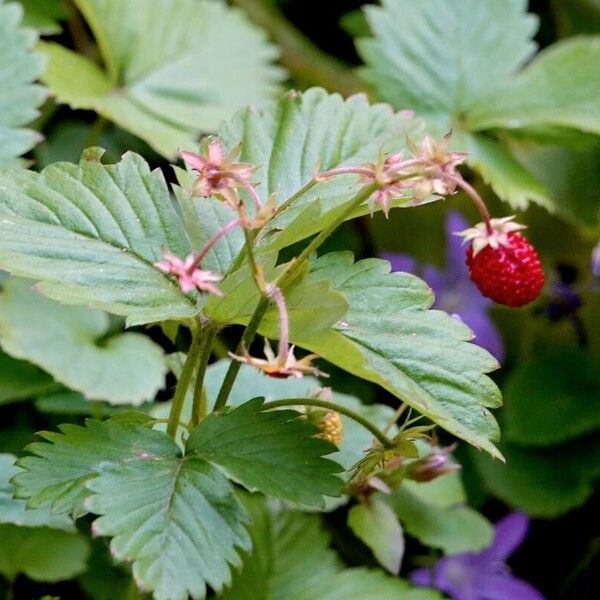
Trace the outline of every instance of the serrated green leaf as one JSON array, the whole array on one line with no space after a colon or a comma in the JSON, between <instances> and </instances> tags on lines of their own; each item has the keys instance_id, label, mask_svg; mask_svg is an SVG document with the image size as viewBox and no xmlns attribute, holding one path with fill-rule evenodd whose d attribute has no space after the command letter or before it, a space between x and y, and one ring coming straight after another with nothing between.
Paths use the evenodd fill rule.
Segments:
<instances>
[{"instance_id":1,"label":"serrated green leaf","mask_svg":"<svg viewBox=\"0 0 600 600\"><path fill-rule=\"evenodd\" d=\"M304 336L327 329L346 314L348 304L343 295L332 289L326 280L308 280L303 276L285 291L285 299L289 318L290 334L294 336ZM261 296L248 266L244 264L242 268L230 274L219 286L224 295L223 299L213 296L208 299L205 308L205 313L218 322L247 324L250 319ZM274 281L284 267L273 268L274 255L266 255L260 263L266 281ZM263 319L263 326L278 331L279 323L279 312L273 303L267 311Z\"/></svg>"},{"instance_id":2,"label":"serrated green leaf","mask_svg":"<svg viewBox=\"0 0 600 600\"><path fill-rule=\"evenodd\" d=\"M469 127L474 130L497 128L516 129L538 125L548 125L570 127L600 135L600 77L598 66L600 59L600 36L571 39L559 42L544 50L516 77L500 90L496 90L480 100L470 111L467 121Z\"/></svg>"},{"instance_id":3,"label":"serrated green leaf","mask_svg":"<svg viewBox=\"0 0 600 600\"><path fill-rule=\"evenodd\" d=\"M51 60L44 80L59 100L75 108L92 109L142 138L163 155L172 156L182 147L191 146L201 131L213 130L242 105L261 103L275 91L283 72L272 64L277 50L267 42L263 33L250 24L243 14L219 1L205 0L159 0L150 7L145 0L122 0L116 4L105 0L76 0L76 4L85 17L95 36L106 70L102 70L92 61L56 44L43 44L42 49Z\"/></svg>"},{"instance_id":4,"label":"serrated green leaf","mask_svg":"<svg viewBox=\"0 0 600 600\"><path fill-rule=\"evenodd\" d=\"M394 512L389 505L373 497L369 501L353 506L348 513L348 525L357 537L361 540L370 548L377 559L387 570L393 574L399 573L404 551L404 537L402 528Z\"/></svg>"},{"instance_id":5,"label":"serrated green leaf","mask_svg":"<svg viewBox=\"0 0 600 600\"><path fill-rule=\"evenodd\" d=\"M413 589L405 582L395 577L391 577L380 571L360 568L344 569L340 560L329 546L329 537L317 516L288 511L277 512L268 509L262 498L250 497L243 500L253 518L249 530L252 540L252 554L244 554L244 565L241 571L234 574L232 587L220 596L221 600L329 600L436 600L441 598L435 591Z\"/></svg>"},{"instance_id":6,"label":"serrated green leaf","mask_svg":"<svg viewBox=\"0 0 600 600\"><path fill-rule=\"evenodd\" d=\"M252 398L263 397L268 401L290 398L308 398L315 395L322 387L322 383L314 377L279 379L273 378L248 365L242 365L231 391L228 406L240 406ZM351 468L363 457L366 450L373 445L373 435L354 421L341 414L343 429L343 438L338 450L329 455L329 459L343 466L348 471L340 475L344 478L349 477ZM333 391L332 396L334 402L356 411L378 426L383 428L392 416L394 411L389 407L379 404L365 405L358 398ZM223 359L208 366L205 378L205 385L208 407L213 406L231 360ZM169 403L160 403L152 410L152 414L159 418L168 418ZM189 393L182 413L182 419L187 422L191 417L192 394Z\"/></svg>"},{"instance_id":7,"label":"serrated green leaf","mask_svg":"<svg viewBox=\"0 0 600 600\"><path fill-rule=\"evenodd\" d=\"M31 52L37 41L36 32L19 27L24 12L19 3L0 1L0 39L2 43L0 59L0 168L6 168L18 164L16 159L39 143L42 139L39 133L24 127L38 115L38 108L44 99L45 91L42 87L33 83L44 71L46 62L42 54Z\"/></svg>"},{"instance_id":8,"label":"serrated green leaf","mask_svg":"<svg viewBox=\"0 0 600 600\"><path fill-rule=\"evenodd\" d=\"M431 589L414 588L404 581L396 577L390 577L381 571L363 568L352 568L338 573L333 579L321 582L315 586L307 587L304 591L304 595L298 595L294 600L397 600L442 600L442 596L438 592Z\"/></svg>"},{"instance_id":9,"label":"serrated green leaf","mask_svg":"<svg viewBox=\"0 0 600 600\"><path fill-rule=\"evenodd\" d=\"M552 211L555 207L553 193L511 153L510 149L490 136L480 134L458 133L455 139L455 145L468 153L468 164L480 173L486 183L488 183L499 197L507 200L514 209L523 210L527 208L529 200Z\"/></svg>"},{"instance_id":10,"label":"serrated green leaf","mask_svg":"<svg viewBox=\"0 0 600 600\"><path fill-rule=\"evenodd\" d=\"M390 264L376 258L353 263L350 253L333 253L320 258L313 266L311 277L330 280L333 288L345 295L350 305L348 313L331 330L306 338L293 338L294 342L317 353L333 363L365 379L377 383L450 432L495 456L500 456L492 442L498 438L498 426L486 407L497 407L501 402L498 388L485 374L499 365L486 351L471 343L472 333L466 326L441 311L429 309L434 300L430 288L418 278L405 273L390 273Z\"/></svg>"},{"instance_id":11,"label":"serrated green leaf","mask_svg":"<svg viewBox=\"0 0 600 600\"><path fill-rule=\"evenodd\" d=\"M101 165L99 150L88 150L83 156L80 164L57 163L40 173L22 171L0 175L0 267L19 275L42 280L37 289L56 300L99 308L128 317L129 325L192 316L197 312L195 300L182 294L178 285L152 266L160 257L163 246L184 257L190 250L189 242L182 224L172 204L164 178L159 171L151 172L146 162L139 155L128 153L116 165Z\"/></svg>"},{"instance_id":12,"label":"serrated green leaf","mask_svg":"<svg viewBox=\"0 0 600 600\"><path fill-rule=\"evenodd\" d=\"M526 446L544 446L557 445L600 429L600 377L598 373L598 367L584 351L574 351L536 359L519 365L511 372L505 388L506 406L504 411L506 437L512 442Z\"/></svg>"},{"instance_id":13,"label":"serrated green leaf","mask_svg":"<svg viewBox=\"0 0 600 600\"><path fill-rule=\"evenodd\" d=\"M23 25L35 28L43 34L50 35L60 33L61 27L59 22L68 18L70 13L64 0L18 0L24 10Z\"/></svg>"},{"instance_id":14,"label":"serrated green leaf","mask_svg":"<svg viewBox=\"0 0 600 600\"><path fill-rule=\"evenodd\" d=\"M161 433L142 426L109 421L101 422L89 419L84 427L68 424L60 426L60 432L42 432L38 434L46 441L30 444L26 449L32 454L20 459L17 464L23 471L13 479L18 497L27 499L30 508L49 507L54 514L70 513L78 517L86 513L82 503L89 493L85 488L85 483L95 476L99 465L106 461L123 462L142 456L149 457L179 456L179 448Z\"/></svg>"},{"instance_id":15,"label":"serrated green leaf","mask_svg":"<svg viewBox=\"0 0 600 600\"><path fill-rule=\"evenodd\" d=\"M19 400L31 398L37 395L48 393L60 387L48 374L30 363L25 361L17 360L0 351L0 405Z\"/></svg>"},{"instance_id":16,"label":"serrated green leaf","mask_svg":"<svg viewBox=\"0 0 600 600\"><path fill-rule=\"evenodd\" d=\"M39 528L19 527L12 525L0 525L0 538L2 542L0 546L0 572L11 581L21 572L34 581L53 582L69 579L85 571L89 552L89 543L81 534L68 532L44 527Z\"/></svg>"},{"instance_id":17,"label":"serrated green leaf","mask_svg":"<svg viewBox=\"0 0 600 600\"><path fill-rule=\"evenodd\" d=\"M452 506L443 508L424 501L403 485L391 495L385 498L397 514L406 532L420 540L423 544L433 547L442 549L446 554L453 554L480 550L490 545L493 537L493 527L481 514L467 506L461 505Z\"/></svg>"},{"instance_id":18,"label":"serrated green leaf","mask_svg":"<svg viewBox=\"0 0 600 600\"><path fill-rule=\"evenodd\" d=\"M115 406L105 402L101 402L97 401L91 402L79 393L65 390L42 396L36 399L35 406L38 411L48 414L59 415L77 415L98 418L105 418L113 416L117 413L127 412L131 411L131 406ZM146 407L138 407L135 410L141 410Z\"/></svg>"},{"instance_id":19,"label":"serrated green leaf","mask_svg":"<svg viewBox=\"0 0 600 600\"><path fill-rule=\"evenodd\" d=\"M47 527L53 529L60 529L71 532L76 531L73 522L67 515L53 515L46 508L32 509L27 509L25 501L13 497L14 487L10 480L22 470L15 465L16 456L9 454L0 454L0 524L10 524L22 527Z\"/></svg>"},{"instance_id":20,"label":"serrated green leaf","mask_svg":"<svg viewBox=\"0 0 600 600\"><path fill-rule=\"evenodd\" d=\"M554 518L582 505L594 491L593 483L600 475L600 436L596 435L592 437L549 449L540 450L504 443L499 446L506 458L506 465L490 459L480 453L472 453L473 458L487 491L505 502L510 506L525 511L533 517L546 518Z\"/></svg>"},{"instance_id":21,"label":"serrated green leaf","mask_svg":"<svg viewBox=\"0 0 600 600\"><path fill-rule=\"evenodd\" d=\"M244 525L248 517L234 494L234 488L216 468L203 460L195 457L179 457L171 455L142 458L120 464L106 463L102 466L98 477L87 482L87 486L93 493L86 502L87 509L101 516L93 524L94 534L111 536L111 551L116 560L133 562L133 574L140 588L151 591L156 600L185 600L190 595L195 598L205 598L207 584L219 592L231 579L230 566L239 566L241 561L238 550L250 550L250 540Z\"/></svg>"},{"instance_id":22,"label":"serrated green leaf","mask_svg":"<svg viewBox=\"0 0 600 600\"><path fill-rule=\"evenodd\" d=\"M319 430L293 410L263 411L263 398L256 398L223 415L211 414L190 434L186 446L187 452L224 467L228 473L250 490L256 489L265 494L302 505L324 507L324 496L337 497L343 481L334 475L342 470L338 464L322 457L335 451L335 447L323 440L314 437Z\"/></svg>"},{"instance_id":23,"label":"serrated green leaf","mask_svg":"<svg viewBox=\"0 0 600 600\"><path fill-rule=\"evenodd\" d=\"M364 95L353 96L344 101L338 94L327 94L323 89L313 88L302 94L290 92L266 109L261 111L249 108L237 114L232 121L223 127L220 133L227 148L242 144L241 160L259 165L253 179L258 185L257 190L264 201L274 192L280 204L301 190L313 177L315 169L325 170L340 166L357 165L374 160L382 149L391 152L405 149L406 136L420 134L421 123L408 118L402 114L395 114L387 104L370 105ZM324 228L332 214L343 209L356 192L356 175L336 177L320 183L296 198L292 205L269 222L261 233L263 247L270 249L280 248L301 240ZM366 204L362 210L367 214Z\"/></svg>"},{"instance_id":24,"label":"serrated green leaf","mask_svg":"<svg viewBox=\"0 0 600 600\"><path fill-rule=\"evenodd\" d=\"M397 107L414 109L432 119L442 132L449 130L454 120L465 115L479 98L490 95L502 85L504 81L529 59L536 47L530 39L537 28L537 18L525 13L527 3L523 0L382 0L382 7L368 6L365 10L374 37L358 40L357 47L366 64L365 76L377 91L378 97Z\"/></svg>"},{"instance_id":25,"label":"serrated green leaf","mask_svg":"<svg viewBox=\"0 0 600 600\"><path fill-rule=\"evenodd\" d=\"M147 337L137 333L117 333L108 336L110 329L110 316L104 312L61 305L32 291L30 281L12 278L4 283L0 295L0 343L3 349L14 357L27 360L41 367L53 375L56 380L81 393L90 400L104 400L114 404L139 404L153 399L157 391L163 387L167 369L162 349Z\"/></svg>"}]
</instances>

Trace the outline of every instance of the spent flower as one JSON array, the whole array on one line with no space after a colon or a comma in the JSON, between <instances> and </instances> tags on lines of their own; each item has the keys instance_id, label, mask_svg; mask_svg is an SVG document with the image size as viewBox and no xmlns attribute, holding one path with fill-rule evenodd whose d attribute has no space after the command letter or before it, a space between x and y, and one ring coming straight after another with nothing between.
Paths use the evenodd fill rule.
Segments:
<instances>
[{"instance_id":1,"label":"spent flower","mask_svg":"<svg viewBox=\"0 0 600 600\"><path fill-rule=\"evenodd\" d=\"M445 448L435 447L431 453L409 464L406 469L406 478L420 482L427 482L449 473L455 472L461 469L460 465L450 460L450 456L457 446L454 444Z\"/></svg>"}]
</instances>

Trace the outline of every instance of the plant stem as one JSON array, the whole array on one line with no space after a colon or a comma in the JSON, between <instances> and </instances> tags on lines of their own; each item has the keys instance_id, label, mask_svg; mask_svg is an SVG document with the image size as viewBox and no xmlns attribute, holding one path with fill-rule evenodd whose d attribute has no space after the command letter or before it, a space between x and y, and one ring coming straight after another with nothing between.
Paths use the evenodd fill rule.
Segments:
<instances>
[{"instance_id":1,"label":"plant stem","mask_svg":"<svg viewBox=\"0 0 600 600\"><path fill-rule=\"evenodd\" d=\"M85 142L86 147L90 147L97 146L100 142L101 137L105 130L108 125L108 120L99 115L90 128Z\"/></svg>"},{"instance_id":2,"label":"plant stem","mask_svg":"<svg viewBox=\"0 0 600 600\"><path fill-rule=\"evenodd\" d=\"M200 352L201 348L202 334L201 336L202 328L198 326L193 331L192 341L178 382L176 387L171 406L167 428L167 433L175 440L187 391L191 381Z\"/></svg>"},{"instance_id":3,"label":"plant stem","mask_svg":"<svg viewBox=\"0 0 600 600\"><path fill-rule=\"evenodd\" d=\"M490 220L491 219L489 211L486 205L477 191L467 182L462 177L448 176L448 179L462 189L470 198L473 201L480 213L486 226L488 234L493 234L493 229Z\"/></svg>"},{"instance_id":4,"label":"plant stem","mask_svg":"<svg viewBox=\"0 0 600 600\"><path fill-rule=\"evenodd\" d=\"M238 226L243 225L245 219L239 218L230 222L217 231L207 242L195 258L190 268L190 271L194 271L199 266L201 262L220 239L230 231Z\"/></svg>"},{"instance_id":5,"label":"plant stem","mask_svg":"<svg viewBox=\"0 0 600 600\"><path fill-rule=\"evenodd\" d=\"M201 338L198 354L198 361L190 425L192 428L199 424L201 420L205 417L207 412L206 399L204 392L204 380L209 359L212 352L213 342L217 332L217 328L213 323L209 323L203 326L199 334Z\"/></svg>"},{"instance_id":6,"label":"plant stem","mask_svg":"<svg viewBox=\"0 0 600 600\"><path fill-rule=\"evenodd\" d=\"M313 239L296 260L291 261L274 283L277 287L282 288L293 280L304 261L308 259L311 255L355 209L367 199L381 186L377 182L363 187L348 204L336 221L332 223ZM269 305L269 299L263 296L260 300L246 328L236 351L237 354L242 354L252 343ZM241 366L241 362L233 360L230 364L218 394L214 410L220 410L225 406L234 383Z\"/></svg>"},{"instance_id":7,"label":"plant stem","mask_svg":"<svg viewBox=\"0 0 600 600\"><path fill-rule=\"evenodd\" d=\"M352 68L322 51L289 22L273 2L265 0L233 0L233 3L243 9L251 20L268 32L271 38L279 48L281 54L280 61L288 70L297 83L304 87L321 86L332 92L336 91L345 96L367 91L367 86L354 72Z\"/></svg>"},{"instance_id":8,"label":"plant stem","mask_svg":"<svg viewBox=\"0 0 600 600\"><path fill-rule=\"evenodd\" d=\"M242 336L236 352L239 354L243 353L251 344L257 332L263 317L267 311L269 304L269 300L262 296ZM214 408L215 411L221 410L226 404L230 393L242 363L236 360L232 360L227 371L216 400Z\"/></svg>"},{"instance_id":9,"label":"plant stem","mask_svg":"<svg viewBox=\"0 0 600 600\"><path fill-rule=\"evenodd\" d=\"M386 435L390 430L393 425L397 422L402 415L410 406L403 401L396 410L393 415L386 424L383 431Z\"/></svg>"},{"instance_id":10,"label":"plant stem","mask_svg":"<svg viewBox=\"0 0 600 600\"><path fill-rule=\"evenodd\" d=\"M332 402L317 399L297 398L291 398L268 402L263 405L263 410L267 410L290 406L308 406L322 408L333 411L348 417L356 422L372 433L384 447L389 448L394 446L393 442L375 425L361 415L350 409Z\"/></svg>"}]
</instances>

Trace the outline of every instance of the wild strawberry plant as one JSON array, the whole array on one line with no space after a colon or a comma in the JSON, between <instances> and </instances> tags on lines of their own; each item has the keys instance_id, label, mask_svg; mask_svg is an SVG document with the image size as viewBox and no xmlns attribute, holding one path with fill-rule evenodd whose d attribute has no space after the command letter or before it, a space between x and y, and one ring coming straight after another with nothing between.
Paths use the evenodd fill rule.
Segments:
<instances>
[{"instance_id":1,"label":"wild strawberry plant","mask_svg":"<svg viewBox=\"0 0 600 600\"><path fill-rule=\"evenodd\" d=\"M158 2L95 0L21 2L27 23L45 35L63 34L47 42L20 26L21 6L0 0L0 180L0 405L36 398L29 427L43 428L33 443L19 434L20 410L8 407L17 427L1 430L0 493L0 572L16 595L19 581L65 582L50 593L97 598L203 598L285 600L440 599L438 590L455 598L504 596L540 600L539 592L508 571L504 563L526 534L529 520L521 511L492 524L468 504L459 469L479 473L486 488L515 508L546 517L579 505L590 493L597 445L590 445L585 465L572 469L575 441L598 430L597 410L572 389L599 390L587 346L590 335L580 317L581 297L566 274L559 284L552 279L532 314L571 324L581 348L547 357L524 335L513 337L534 356L513 369L504 387L511 403L499 416L509 439L499 444L499 427L491 411L501 406L500 390L489 374L514 355L488 314L491 301L511 307L527 306L543 293L545 277L539 256L514 217L489 213L477 173L518 210L531 200L581 221L589 208L562 202L560 192L549 188L532 143L590 144L598 129L596 60L599 46L591 40L568 40L533 58L536 22L520 0L385 0L358 19L358 49L367 66L358 74L342 73L283 22L273 4L235 0L247 13L216 0L162 0ZM339 230L356 225L363 235L374 216L380 225L433 220L442 207L467 200L479 218L469 224L453 209L446 220L448 256L443 269L397 254L361 259L340 248ZM247 16L267 27L296 81L320 81L319 68L330 88L371 90L344 98L319 87L280 94L285 74L275 63L279 51ZM51 137L33 153L37 166L21 157L39 143L47 122ZM555 179L572 170L569 161L557 162ZM509 314L521 328L527 310ZM600 251L594 249L592 268L597 277Z\"/></svg>"},{"instance_id":2,"label":"wild strawberry plant","mask_svg":"<svg viewBox=\"0 0 600 600\"><path fill-rule=\"evenodd\" d=\"M489 227L494 227L480 198L456 169L466 155L448 151L449 136L437 142L421 133L419 123L382 105L371 105L361 96L344 100L315 88L303 94L288 93L266 110L244 109L216 136L205 139L197 153L183 152L187 170L176 167L175 202L162 172L150 170L142 157L129 152L116 164L103 164L101 149L87 149L79 164L58 163L43 170L6 173L0 179L0 267L35 282L37 292L66 304L93 307L94 311L58 305L37 313L34 305L51 301L30 294L28 282L9 281L3 293L4 349L39 365L90 398L134 404L150 399L164 373L158 350L137 333L125 333L94 343L106 330L103 310L125 317L128 325L164 324L190 330L191 340L166 419L146 412L130 412L45 434L16 465L15 492L29 507L75 518L92 513L94 535L110 537L115 559L131 563L138 586L160 598L204 597L207 587L221 593L231 581L231 572L251 550L251 522L240 487L298 506L321 508L342 494L368 498L377 489L390 492L407 479L427 481L456 468L430 437L431 426L407 422L398 430L393 423L408 406L448 431L497 457L497 425L488 409L500 404L499 391L485 373L497 367L494 359L470 341L470 330L443 312L430 310L432 293L418 277L390 272L388 263L374 258L356 262L346 253L316 254L340 223L359 215L413 206L451 195L459 188L472 195ZM334 400L324 388L267 401L268 386L254 394L239 390L235 405L229 403L241 366L280 380L326 375L326 361L386 388L404 404L384 425ZM390 572L399 570L401 555L394 539L382 550L372 527L395 523L396 537L403 535L392 510L380 499L352 509L349 523ZM215 395L207 393L208 362L218 333L235 323L245 326ZM370 442L342 465L330 458L344 433L340 414L366 430ZM52 331L40 323L34 336L22 337L27 313L51 321L64 337L73 330L80 338L67 338L63 354L49 356L44 338ZM510 248L512 240L494 238L495 247ZM264 352L254 341L264 335ZM82 334L89 330L89 348Z\"/></svg>"}]
</instances>

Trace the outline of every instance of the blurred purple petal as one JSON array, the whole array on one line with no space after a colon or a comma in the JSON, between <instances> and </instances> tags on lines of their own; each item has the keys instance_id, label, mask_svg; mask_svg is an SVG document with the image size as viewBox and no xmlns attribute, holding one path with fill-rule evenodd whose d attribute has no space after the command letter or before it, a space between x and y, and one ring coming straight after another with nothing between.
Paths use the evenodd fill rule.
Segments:
<instances>
[{"instance_id":1,"label":"blurred purple petal","mask_svg":"<svg viewBox=\"0 0 600 600\"><path fill-rule=\"evenodd\" d=\"M526 514L519 512L512 512L496 524L494 540L490 548L485 551L491 559L502 561L506 560L518 547L523 541L527 534L529 526L529 519Z\"/></svg>"},{"instance_id":2,"label":"blurred purple petal","mask_svg":"<svg viewBox=\"0 0 600 600\"><path fill-rule=\"evenodd\" d=\"M416 585L423 587L429 587L434 585L433 577L434 573L433 568L422 568L412 572L410 576L410 580Z\"/></svg>"},{"instance_id":3,"label":"blurred purple petal","mask_svg":"<svg viewBox=\"0 0 600 600\"><path fill-rule=\"evenodd\" d=\"M526 582L508 575L493 575L480 580L480 597L486 600L544 600L544 596L532 586Z\"/></svg>"},{"instance_id":4,"label":"blurred purple petal","mask_svg":"<svg viewBox=\"0 0 600 600\"><path fill-rule=\"evenodd\" d=\"M454 600L544 600L543 595L526 582L512 576L504 561L520 544L527 533L529 521L526 515L516 512L509 515L496 524L495 536L491 546L477 553L472 552L449 556L442 558L431 569L419 569L410 576L411 580L416 586L433 587L447 594Z\"/></svg>"},{"instance_id":5,"label":"blurred purple petal","mask_svg":"<svg viewBox=\"0 0 600 600\"><path fill-rule=\"evenodd\" d=\"M501 363L504 359L504 348L502 339L500 333L486 311L471 310L469 311L462 311L460 314L462 320L472 330L475 335L474 342L488 351Z\"/></svg>"},{"instance_id":6,"label":"blurred purple petal","mask_svg":"<svg viewBox=\"0 0 600 600\"><path fill-rule=\"evenodd\" d=\"M462 277L468 274L468 270L466 264L466 253L464 244L462 239L454 234L468 228L470 225L462 216L458 211L449 211L446 218L445 231L446 229L446 258L447 270L449 274L453 274L457 277Z\"/></svg>"},{"instance_id":7,"label":"blurred purple petal","mask_svg":"<svg viewBox=\"0 0 600 600\"><path fill-rule=\"evenodd\" d=\"M594 276L600 277L600 241L595 247L592 252L592 272Z\"/></svg>"},{"instance_id":8,"label":"blurred purple petal","mask_svg":"<svg viewBox=\"0 0 600 600\"><path fill-rule=\"evenodd\" d=\"M416 273L417 269L415 259L409 255L390 252L382 252L380 257L390 262L392 272L401 271L401 272Z\"/></svg>"}]
</instances>

